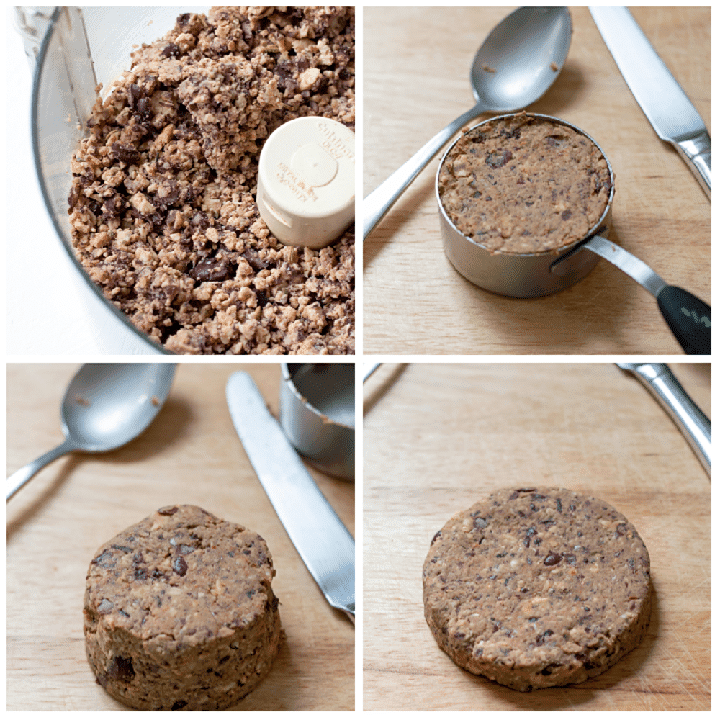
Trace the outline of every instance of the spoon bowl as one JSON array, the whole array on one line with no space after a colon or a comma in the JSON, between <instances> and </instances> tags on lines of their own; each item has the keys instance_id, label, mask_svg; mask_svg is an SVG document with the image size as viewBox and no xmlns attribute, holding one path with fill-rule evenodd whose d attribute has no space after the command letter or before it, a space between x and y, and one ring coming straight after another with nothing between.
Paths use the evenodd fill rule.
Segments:
<instances>
[{"instance_id":1,"label":"spoon bowl","mask_svg":"<svg viewBox=\"0 0 720 720\"><path fill-rule=\"evenodd\" d=\"M513 112L532 104L552 86L563 66L569 51L572 33L572 23L569 11L564 7L521 7L494 28L476 54L471 68L470 79L475 100L488 111L503 113Z\"/></svg>"},{"instance_id":2,"label":"spoon bowl","mask_svg":"<svg viewBox=\"0 0 720 720\"><path fill-rule=\"evenodd\" d=\"M363 200L363 238L367 237L404 191L453 135L467 123L487 112L512 112L522 109L542 97L558 76L568 54L572 35L572 21L567 7L523 7L513 12L493 29L475 55L470 76L477 105L461 115L435 136Z\"/></svg>"},{"instance_id":3,"label":"spoon bowl","mask_svg":"<svg viewBox=\"0 0 720 720\"><path fill-rule=\"evenodd\" d=\"M85 364L69 384L62 405L62 418L66 437L74 439L84 452L104 452L120 447L136 437L151 423L167 398L175 372L175 364Z\"/></svg>"},{"instance_id":4,"label":"spoon bowl","mask_svg":"<svg viewBox=\"0 0 720 720\"><path fill-rule=\"evenodd\" d=\"M168 396L176 369L176 364L123 363L115 364L84 364L69 384L63 400L61 412L65 442L14 473L6 482L6 502L46 464L69 452L78 451L92 453L107 452L126 444L142 433L155 418Z\"/></svg>"}]
</instances>

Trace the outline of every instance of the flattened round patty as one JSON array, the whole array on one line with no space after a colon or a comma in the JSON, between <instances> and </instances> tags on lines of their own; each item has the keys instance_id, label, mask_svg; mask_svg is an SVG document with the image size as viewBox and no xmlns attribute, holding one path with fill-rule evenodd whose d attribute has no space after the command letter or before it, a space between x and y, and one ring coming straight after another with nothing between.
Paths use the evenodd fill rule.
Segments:
<instances>
[{"instance_id":1,"label":"flattened round patty","mask_svg":"<svg viewBox=\"0 0 720 720\"><path fill-rule=\"evenodd\" d=\"M561 488L503 489L453 517L434 537L423 568L425 617L438 645L461 667L520 691L581 682L606 670L639 644L650 617L650 579L648 551L632 523L608 504Z\"/></svg>"},{"instance_id":2,"label":"flattened round patty","mask_svg":"<svg viewBox=\"0 0 720 720\"><path fill-rule=\"evenodd\" d=\"M281 631L278 602L270 586L275 571L265 541L257 534L237 524L223 521L195 505L167 506L124 531L99 548L88 570L84 609L87 658L97 680L112 697L138 710L215 710L230 707L250 692L268 673L279 646Z\"/></svg>"}]
</instances>

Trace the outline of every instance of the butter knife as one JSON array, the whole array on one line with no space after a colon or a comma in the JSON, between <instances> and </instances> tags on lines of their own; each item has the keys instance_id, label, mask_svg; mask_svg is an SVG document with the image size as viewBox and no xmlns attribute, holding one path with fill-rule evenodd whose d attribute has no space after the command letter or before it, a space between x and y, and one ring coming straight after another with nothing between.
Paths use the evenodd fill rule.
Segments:
<instances>
[{"instance_id":1,"label":"butter knife","mask_svg":"<svg viewBox=\"0 0 720 720\"><path fill-rule=\"evenodd\" d=\"M651 393L674 421L696 454L707 474L711 473L711 424L709 420L687 393L667 365L659 363L617 363L618 367L632 373Z\"/></svg>"},{"instance_id":2,"label":"butter knife","mask_svg":"<svg viewBox=\"0 0 720 720\"><path fill-rule=\"evenodd\" d=\"M589 8L595 22L623 77L655 131L661 139L672 144L689 167L709 198L711 193L711 142L706 128L699 114L657 53L626 7L599 6Z\"/></svg>"},{"instance_id":3,"label":"butter knife","mask_svg":"<svg viewBox=\"0 0 720 720\"><path fill-rule=\"evenodd\" d=\"M331 606L345 612L354 624L355 606L355 544L353 538L319 489L285 435L280 424L270 413L256 385L246 372L237 372L229 378L226 388L226 396L233 423L253 467L278 516L306 566Z\"/></svg>"}]
</instances>

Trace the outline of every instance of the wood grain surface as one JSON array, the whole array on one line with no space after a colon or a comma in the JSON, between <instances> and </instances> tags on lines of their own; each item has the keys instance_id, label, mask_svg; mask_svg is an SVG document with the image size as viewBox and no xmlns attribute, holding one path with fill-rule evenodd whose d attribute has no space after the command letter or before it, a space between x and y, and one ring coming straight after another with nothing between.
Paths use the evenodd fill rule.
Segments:
<instances>
[{"instance_id":1,"label":"wood grain surface","mask_svg":"<svg viewBox=\"0 0 720 720\"><path fill-rule=\"evenodd\" d=\"M636 379L610 364L384 364L365 385L363 525L364 572L363 695L365 710L710 710L710 480L672 420ZM479 497L503 486L557 485L607 501L632 521L648 546L654 589L650 627L641 645L605 673L580 685L519 693L459 669L436 645L423 616L422 567L433 536L452 515L471 506ZM710 413L710 365L675 364L670 367L704 412Z\"/></svg>"},{"instance_id":2,"label":"wood grain surface","mask_svg":"<svg viewBox=\"0 0 720 720\"><path fill-rule=\"evenodd\" d=\"M683 353L661 319L653 296L603 259L585 279L565 291L541 299L519 300L493 295L470 284L451 267L443 252L434 187L437 158L424 170L364 244L364 349L370 353L405 354L548 354ZM617 180L610 238L639 257L670 283L681 286L710 303L710 203L678 153L656 135L621 76L586 7L572 8L573 39L566 65L547 94L527 109L567 120L589 133L609 157ZM507 7L366 7L364 11L363 153L364 197L444 126L474 105L469 79L470 66L476 51L488 33L512 9ZM633 14L710 129L710 7L632 7Z\"/></svg>"},{"instance_id":3,"label":"wood grain surface","mask_svg":"<svg viewBox=\"0 0 720 720\"><path fill-rule=\"evenodd\" d=\"M355 630L348 618L329 607L291 543L259 483L233 427L225 401L225 383L232 372L245 368L254 379L275 415L278 411L279 364L184 364L179 367L169 399L148 431L125 447L103 455L75 455L60 459L39 473L7 506L7 651L7 710L119 710L124 709L98 686L85 658L83 631L83 600L86 570L100 544L165 504L194 503L226 520L238 522L260 533L268 543L277 573L273 586L281 602L280 611L286 638L268 678L236 708L247 710L352 710L355 706ZM66 385L78 367L73 365L8 365L7 370L7 470L9 474L62 441L59 409ZM354 535L354 485L311 471L319 486Z\"/></svg>"}]
</instances>

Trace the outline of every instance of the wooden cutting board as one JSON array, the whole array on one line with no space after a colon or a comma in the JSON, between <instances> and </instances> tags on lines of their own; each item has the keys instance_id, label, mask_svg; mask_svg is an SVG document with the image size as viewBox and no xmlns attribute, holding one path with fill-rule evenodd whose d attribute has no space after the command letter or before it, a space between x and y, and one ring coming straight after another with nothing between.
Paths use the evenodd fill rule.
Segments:
<instances>
[{"instance_id":1,"label":"wooden cutting board","mask_svg":"<svg viewBox=\"0 0 720 720\"><path fill-rule=\"evenodd\" d=\"M521 364L383 365L365 385L363 525L364 573L363 688L364 710L710 710L710 480L674 423L637 380L610 364ZM608 501L633 522L648 547L655 593L650 627L641 645L604 674L579 685L521 693L474 676L458 668L436 645L423 616L422 567L433 536L449 518L498 487L561 486ZM710 410L710 365L685 364L670 366L706 415Z\"/></svg>"},{"instance_id":2,"label":"wooden cutting board","mask_svg":"<svg viewBox=\"0 0 720 720\"><path fill-rule=\"evenodd\" d=\"M521 300L497 296L473 286L455 271L443 254L435 192L438 157L423 171L364 244L364 348L369 353L446 355L487 353L594 354L611 353L674 354L682 352L659 314L654 298L628 277L603 259L584 280L564 291L541 299ZM585 130L601 146L611 163L617 180L610 237L649 265L669 283L681 286L710 303L710 202L676 151L658 138L627 87L586 7L573 7L573 40L565 67L548 93L527 109L562 118ZM382 7L364 8L364 60L363 105L364 197L440 130L474 105L468 72L475 52L491 29L511 11L509 7ZM633 7L632 13L710 129L710 7Z\"/></svg>"},{"instance_id":3,"label":"wooden cutting board","mask_svg":"<svg viewBox=\"0 0 720 720\"><path fill-rule=\"evenodd\" d=\"M225 383L232 372L245 368L252 376L277 417L280 373L279 364L184 364L179 367L169 399L150 428L133 443L105 455L76 455L59 459L36 476L7 506L7 708L13 710L115 710L124 709L97 685L85 658L83 634L83 599L86 570L97 548L118 532L167 504L194 503L226 520L238 522L260 533L267 540L277 573L273 586L281 602L280 613L287 638L267 679L237 707L246 710L354 710L355 629L348 618L329 607L288 538L253 471L233 427L225 401ZM11 365L7 369L7 470L9 474L62 441L59 410L64 391L77 366L53 364ZM350 531L354 534L354 485L310 471Z\"/></svg>"}]
</instances>

